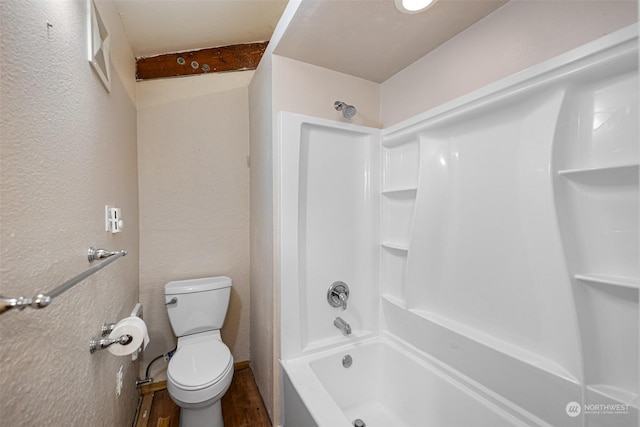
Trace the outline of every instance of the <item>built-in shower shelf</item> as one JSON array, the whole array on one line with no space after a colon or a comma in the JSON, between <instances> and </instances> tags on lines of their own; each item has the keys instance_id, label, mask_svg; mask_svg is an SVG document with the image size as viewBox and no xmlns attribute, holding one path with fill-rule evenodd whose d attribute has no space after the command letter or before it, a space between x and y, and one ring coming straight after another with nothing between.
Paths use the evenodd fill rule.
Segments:
<instances>
[{"instance_id":1,"label":"built-in shower shelf","mask_svg":"<svg viewBox=\"0 0 640 427\"><path fill-rule=\"evenodd\" d=\"M408 198L413 197L415 198L417 191L417 187L406 187L408 188L404 188L390 189L382 191L382 194L386 196L395 197L406 197Z\"/></svg>"},{"instance_id":2,"label":"built-in shower shelf","mask_svg":"<svg viewBox=\"0 0 640 427\"><path fill-rule=\"evenodd\" d=\"M640 397L635 393L631 391L617 387L602 384L587 385L587 389L599 395L620 403L630 405L637 409L640 407Z\"/></svg>"},{"instance_id":3,"label":"built-in shower shelf","mask_svg":"<svg viewBox=\"0 0 640 427\"><path fill-rule=\"evenodd\" d=\"M382 146L386 148L390 149L406 144L414 143L419 140L414 133L410 131L406 131L396 132L391 135L384 135L382 139Z\"/></svg>"},{"instance_id":4,"label":"built-in shower shelf","mask_svg":"<svg viewBox=\"0 0 640 427\"><path fill-rule=\"evenodd\" d=\"M604 167L573 169L559 170L558 174L574 181L589 185L600 185L604 184L619 185L623 185L638 184L639 180L639 166L637 162L632 164L619 165Z\"/></svg>"},{"instance_id":5,"label":"built-in shower shelf","mask_svg":"<svg viewBox=\"0 0 640 427\"><path fill-rule=\"evenodd\" d=\"M640 289L640 279L627 277L605 275L593 274L575 274L575 279L585 282L595 284L623 287L637 290Z\"/></svg>"},{"instance_id":6,"label":"built-in shower shelf","mask_svg":"<svg viewBox=\"0 0 640 427\"><path fill-rule=\"evenodd\" d=\"M382 300L388 304L405 310L409 317L417 321L416 325L425 322L438 326L453 333L482 345L509 357L538 369L548 372L557 377L566 379L572 382L579 382L576 376L564 367L559 365L549 358L526 349L506 340L491 335L479 329L459 322L447 316L428 310L408 308L404 301L398 298L386 295L382 295Z\"/></svg>"},{"instance_id":7,"label":"built-in shower shelf","mask_svg":"<svg viewBox=\"0 0 640 427\"><path fill-rule=\"evenodd\" d=\"M381 295L382 298L387 301L390 302L396 306L405 309L407 309L406 303L403 299L393 295L386 293L383 292Z\"/></svg>"},{"instance_id":8,"label":"built-in shower shelf","mask_svg":"<svg viewBox=\"0 0 640 427\"><path fill-rule=\"evenodd\" d=\"M385 242L381 242L381 246L385 248L403 252L408 252L409 248L407 244L398 243L396 242L391 242L387 241Z\"/></svg>"}]
</instances>

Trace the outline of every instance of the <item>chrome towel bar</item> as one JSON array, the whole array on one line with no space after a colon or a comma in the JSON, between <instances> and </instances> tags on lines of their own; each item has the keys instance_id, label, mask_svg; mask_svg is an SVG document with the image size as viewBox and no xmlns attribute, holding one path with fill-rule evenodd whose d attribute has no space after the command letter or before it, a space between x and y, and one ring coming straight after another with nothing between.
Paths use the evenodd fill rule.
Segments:
<instances>
[{"instance_id":1,"label":"chrome towel bar","mask_svg":"<svg viewBox=\"0 0 640 427\"><path fill-rule=\"evenodd\" d=\"M58 296L119 258L127 255L127 251L123 250L112 252L102 249L98 249L90 247L88 251L88 259L90 263L95 260L104 259L104 261L88 269L84 272L63 283L46 294L40 293L32 298L27 298L23 297L13 298L5 297L0 295L0 314L1 314L13 308L17 308L21 310L28 306L34 308L42 308L46 307L51 303L52 299Z\"/></svg>"}]
</instances>

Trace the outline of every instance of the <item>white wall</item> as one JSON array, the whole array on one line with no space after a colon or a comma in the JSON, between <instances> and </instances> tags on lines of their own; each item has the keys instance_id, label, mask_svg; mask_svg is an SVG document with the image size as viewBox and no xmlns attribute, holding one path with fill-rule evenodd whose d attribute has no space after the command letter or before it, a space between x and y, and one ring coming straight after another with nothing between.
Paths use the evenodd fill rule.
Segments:
<instances>
[{"instance_id":1,"label":"white wall","mask_svg":"<svg viewBox=\"0 0 640 427\"><path fill-rule=\"evenodd\" d=\"M174 348L176 340L167 318L164 302L164 285L169 281L209 276L228 275L233 281L230 304L222 333L223 341L229 346L236 362L249 360L249 315L250 311L249 270L249 169L247 161L249 149L248 85L254 72L242 72L204 75L195 77L143 81L137 84L138 113L138 152L140 223L140 298L145 307L145 318L149 326L151 342L146 351L143 369L155 357ZM150 372L155 381L165 378L166 362L157 361Z\"/></svg>"},{"instance_id":2,"label":"white wall","mask_svg":"<svg viewBox=\"0 0 640 427\"><path fill-rule=\"evenodd\" d=\"M101 324L127 317L138 298L138 215L136 159L136 116L134 96L134 60L116 12L109 3L99 3L103 19L112 36L112 93L107 93L87 60L87 1L38 1L8 0L0 2L1 39L0 86L0 243L1 247L0 294L11 297L26 296L48 291L91 267L86 258L88 246L127 250L128 254L53 300L49 307L39 310L10 311L0 315L0 423L7 426L30 425L78 426L85 425L126 426L132 424L138 395L135 385L138 367L129 357L116 357L105 351L89 354L88 339L100 335ZM122 208L125 227L122 233L113 235L104 231L104 207L106 203ZM124 373L124 387L120 396L116 396L116 374L122 365Z\"/></svg>"},{"instance_id":3,"label":"white wall","mask_svg":"<svg viewBox=\"0 0 640 427\"><path fill-rule=\"evenodd\" d=\"M381 107L382 127L387 127L548 59L638 21L637 1L633 0L625 1L580 1L546 0L542 1L512 0L501 8L381 84Z\"/></svg>"},{"instance_id":4,"label":"white wall","mask_svg":"<svg viewBox=\"0 0 640 427\"><path fill-rule=\"evenodd\" d=\"M278 362L276 353L279 331L277 324L279 316L276 294L274 287L275 239L273 167L272 120L272 84L271 55L264 55L249 87L250 97L250 130L251 174L250 182L251 252L251 299L254 303L251 307L251 368L268 413L273 422L277 426L278 408Z\"/></svg>"},{"instance_id":5,"label":"white wall","mask_svg":"<svg viewBox=\"0 0 640 427\"><path fill-rule=\"evenodd\" d=\"M341 114L332 107L336 99L355 104L359 112L352 122L377 127L379 123L379 85L357 78L271 54L270 49L263 57L249 88L250 98L251 125L251 300L255 302L251 307L251 365L257 384L274 425L278 425L280 421L279 330L279 310L277 284L279 279L277 249L279 245L277 237L279 231L277 194L274 190L277 186L274 173L279 169L275 135L278 126L277 111L288 111L340 120ZM291 4L280 23L285 22L293 15L298 4ZM275 45L278 34L277 29L270 46Z\"/></svg>"},{"instance_id":6,"label":"white wall","mask_svg":"<svg viewBox=\"0 0 640 427\"><path fill-rule=\"evenodd\" d=\"M252 372L270 418L275 426L280 425L280 381L278 355L275 350L279 344L279 306L275 287L277 276L275 252L278 222L274 219L277 202L274 198L274 138L272 52L301 3L299 1L291 0L287 5L249 86L251 175L250 180L250 206L251 300L255 302L251 306L250 344Z\"/></svg>"},{"instance_id":7,"label":"white wall","mask_svg":"<svg viewBox=\"0 0 640 427\"><path fill-rule=\"evenodd\" d=\"M273 90L274 112L286 111L366 126L380 127L380 85L366 80L281 56L273 55ZM335 110L334 101L342 101L355 106L357 111L356 115L351 119L344 119L341 112Z\"/></svg>"}]
</instances>

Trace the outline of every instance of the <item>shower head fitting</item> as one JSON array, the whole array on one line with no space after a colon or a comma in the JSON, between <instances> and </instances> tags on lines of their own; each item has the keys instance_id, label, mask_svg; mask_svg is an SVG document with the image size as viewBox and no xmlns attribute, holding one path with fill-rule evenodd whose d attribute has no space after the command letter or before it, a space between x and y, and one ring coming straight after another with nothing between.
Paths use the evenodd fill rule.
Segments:
<instances>
[{"instance_id":1,"label":"shower head fitting","mask_svg":"<svg viewBox=\"0 0 640 427\"><path fill-rule=\"evenodd\" d=\"M349 119L350 119L355 116L356 112L356 108L341 101L337 101L334 103L334 107L337 111L341 111L344 118Z\"/></svg>"}]
</instances>

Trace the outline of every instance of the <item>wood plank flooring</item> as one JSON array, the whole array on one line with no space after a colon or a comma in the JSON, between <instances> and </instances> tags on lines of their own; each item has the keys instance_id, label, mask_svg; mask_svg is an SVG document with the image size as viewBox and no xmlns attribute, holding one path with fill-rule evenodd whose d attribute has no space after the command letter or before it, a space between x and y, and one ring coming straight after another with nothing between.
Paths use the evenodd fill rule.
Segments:
<instances>
[{"instance_id":1,"label":"wood plank flooring","mask_svg":"<svg viewBox=\"0 0 640 427\"><path fill-rule=\"evenodd\" d=\"M235 371L233 380L229 390L222 399L222 410L225 427L273 427L268 416L261 397L258 391L253 375L249 367L241 370Z\"/></svg>"},{"instance_id":2,"label":"wood plank flooring","mask_svg":"<svg viewBox=\"0 0 640 427\"><path fill-rule=\"evenodd\" d=\"M222 410L225 427L272 427L250 368L246 367L235 371L231 386L222 399ZM136 427L179 427L179 408L171 399L166 389L160 385L149 389L144 395Z\"/></svg>"}]
</instances>

